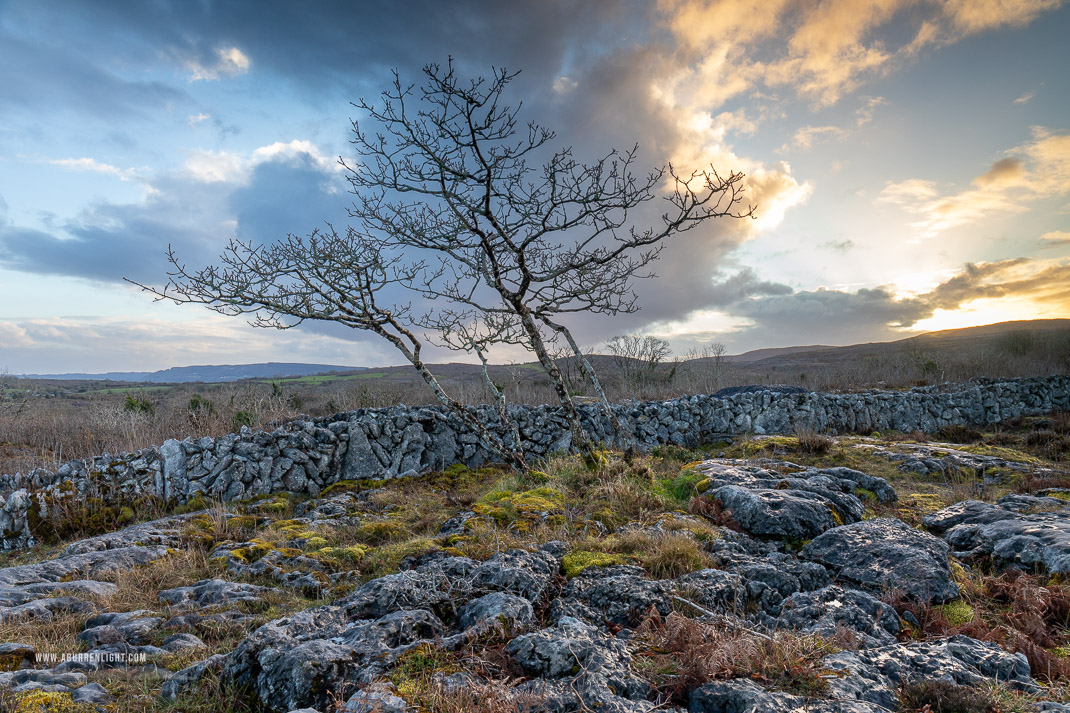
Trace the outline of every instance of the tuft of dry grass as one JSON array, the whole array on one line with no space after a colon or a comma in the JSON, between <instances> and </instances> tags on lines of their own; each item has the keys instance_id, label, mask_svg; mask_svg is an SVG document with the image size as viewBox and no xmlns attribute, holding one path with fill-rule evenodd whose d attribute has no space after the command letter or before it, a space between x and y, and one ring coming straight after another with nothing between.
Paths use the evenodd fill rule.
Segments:
<instances>
[{"instance_id":1,"label":"tuft of dry grass","mask_svg":"<svg viewBox=\"0 0 1070 713\"><path fill-rule=\"evenodd\" d=\"M32 645L38 652L69 653L82 650L81 642L76 637L83 630L89 614L55 613L50 619L35 619L31 621L7 621L0 625L0 642L15 642Z\"/></svg>"},{"instance_id":2,"label":"tuft of dry grass","mask_svg":"<svg viewBox=\"0 0 1070 713\"><path fill-rule=\"evenodd\" d=\"M731 509L725 508L720 501L708 496L699 496L692 499L688 507L688 512L694 515L702 517L717 526L722 527L738 532L743 533L744 531L740 524L734 519Z\"/></svg>"},{"instance_id":3,"label":"tuft of dry grass","mask_svg":"<svg viewBox=\"0 0 1070 713\"><path fill-rule=\"evenodd\" d=\"M161 605L157 594L162 590L187 585L213 576L213 571L209 565L206 554L202 549L192 548L173 549L166 556L146 565L117 571L111 578L117 589L113 595L104 599L101 603L110 611L130 611L138 609L157 610Z\"/></svg>"},{"instance_id":4,"label":"tuft of dry grass","mask_svg":"<svg viewBox=\"0 0 1070 713\"><path fill-rule=\"evenodd\" d=\"M794 430L797 442L796 447L797 451L809 455L822 455L829 452L835 444L835 441L827 435L821 434L809 428L798 427Z\"/></svg>"},{"instance_id":5,"label":"tuft of dry grass","mask_svg":"<svg viewBox=\"0 0 1070 713\"><path fill-rule=\"evenodd\" d=\"M680 532L662 534L651 539L647 549L638 553L639 561L653 579L669 579L712 566L712 560L692 535Z\"/></svg>"},{"instance_id":6,"label":"tuft of dry grass","mask_svg":"<svg viewBox=\"0 0 1070 713\"><path fill-rule=\"evenodd\" d=\"M945 680L920 680L907 683L900 688L899 693L900 702L904 710L913 713L1000 713L1000 707L992 695L984 689L960 685Z\"/></svg>"}]
</instances>

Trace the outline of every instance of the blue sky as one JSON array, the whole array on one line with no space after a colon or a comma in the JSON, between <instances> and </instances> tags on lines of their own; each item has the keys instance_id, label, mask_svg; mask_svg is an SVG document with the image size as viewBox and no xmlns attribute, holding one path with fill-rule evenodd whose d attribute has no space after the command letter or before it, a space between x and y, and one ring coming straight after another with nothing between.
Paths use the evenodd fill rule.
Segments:
<instances>
[{"instance_id":1,"label":"blue sky","mask_svg":"<svg viewBox=\"0 0 1070 713\"><path fill-rule=\"evenodd\" d=\"M337 158L350 159L350 120L362 118L350 102L378 96L393 69L418 82L422 65L453 57L466 75L487 74L492 66L523 70L510 89L512 101L523 100L523 116L555 129L560 143L589 156L638 142L644 164L745 171L759 220L713 222L671 243L656 268L658 277L639 283L641 312L615 318L583 318L577 324L592 347L618 332L642 332L670 338L678 354L720 340L732 351L795 344L842 344L897 338L928 330L1070 314L1070 88L1064 76L1070 61L1070 9L1057 0L732 2L687 0L493 3L55 2L0 1L0 368L14 373L156 369L182 365L276 360L376 365L400 360L374 339L330 329L260 330L196 307L155 302L121 278L157 284L166 281L168 243L191 265L209 264L230 237L266 242L344 219L350 198Z\"/></svg>"}]
</instances>

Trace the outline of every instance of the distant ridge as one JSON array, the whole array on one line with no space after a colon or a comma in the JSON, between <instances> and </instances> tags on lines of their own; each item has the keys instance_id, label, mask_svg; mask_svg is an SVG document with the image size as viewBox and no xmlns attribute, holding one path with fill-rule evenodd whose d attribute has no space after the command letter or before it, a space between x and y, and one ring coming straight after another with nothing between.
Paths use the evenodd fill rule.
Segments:
<instances>
[{"instance_id":1,"label":"distant ridge","mask_svg":"<svg viewBox=\"0 0 1070 713\"><path fill-rule=\"evenodd\" d=\"M98 380L147 383L179 383L202 382L206 383L227 382L249 379L279 378L311 375L336 372L348 372L362 370L366 367L343 366L299 363L269 363L238 365L210 365L175 367L153 372L112 372L96 374L82 373L54 374L24 374L24 378L60 380Z\"/></svg>"}]
</instances>

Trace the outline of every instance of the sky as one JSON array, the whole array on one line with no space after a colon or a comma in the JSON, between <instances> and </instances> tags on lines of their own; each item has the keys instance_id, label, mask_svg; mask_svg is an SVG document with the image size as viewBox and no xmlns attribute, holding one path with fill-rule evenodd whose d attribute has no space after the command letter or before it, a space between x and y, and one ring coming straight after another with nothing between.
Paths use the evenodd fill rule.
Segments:
<instances>
[{"instance_id":1,"label":"sky","mask_svg":"<svg viewBox=\"0 0 1070 713\"><path fill-rule=\"evenodd\" d=\"M194 305L161 303L124 280L165 284L169 244L189 267L211 265L231 237L263 244L333 223L345 226L352 196L338 159L354 162L350 122L363 119L356 100L375 101L396 70L405 82L420 82L422 66L452 60L463 76L489 75L495 67L521 71L505 96L528 119L555 130L555 142L588 159L638 143L640 165L742 172L756 220L715 219L668 242L652 277L637 283L639 312L611 317L580 316L572 321L585 346L597 347L616 333L662 336L682 355L719 341L733 353L764 347L884 341L928 331L1023 319L1070 317L1070 14L1062 0L582 0L411 2L72 1L0 0L0 369L12 373L147 371L183 365L290 361L371 366L403 362L390 346L368 335L325 326L265 331ZM465 361L465 355L433 350L432 359ZM526 360L521 354L502 352L498 360Z\"/></svg>"}]
</instances>

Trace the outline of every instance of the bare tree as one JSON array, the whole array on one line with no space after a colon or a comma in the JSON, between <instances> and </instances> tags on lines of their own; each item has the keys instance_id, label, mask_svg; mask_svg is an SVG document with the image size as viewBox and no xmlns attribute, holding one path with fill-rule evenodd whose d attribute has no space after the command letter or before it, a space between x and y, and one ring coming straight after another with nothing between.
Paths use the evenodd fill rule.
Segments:
<instances>
[{"instance_id":1,"label":"bare tree","mask_svg":"<svg viewBox=\"0 0 1070 713\"><path fill-rule=\"evenodd\" d=\"M635 176L636 149L611 152L589 165L578 162L569 148L551 153L545 147L555 134L531 122L523 130L517 122L518 110L502 104L503 90L516 75L497 69L491 78L461 82L451 63L445 68L427 65L425 87L404 86L398 75L375 107L362 99L357 105L377 128L373 135L354 121L352 142L360 160L352 165L341 161L356 198L349 213L359 223L340 236L333 228L263 246L232 240L217 267L188 270L171 250L170 282L162 289L141 286L162 299L202 304L227 315L251 314L255 326L288 329L308 320L328 321L377 334L397 348L418 371L439 400L517 467L525 462L517 428L510 419L504 392L490 378L487 353L497 344L521 345L533 352L550 379L569 426L573 447L590 456L594 450L554 356L558 347L571 351L619 435L622 431L593 369L560 316L576 313L615 314L637 310L633 280L651 275L644 269L658 257L666 239L714 217L751 217L754 208L740 209L743 174L733 173L723 179L713 170L680 176L670 167ZM510 444L492 433L437 381L421 357L423 342L433 332L443 346L476 354L483 365L482 379L512 440ZM656 197L661 192L668 206L657 226L638 228L632 224L632 212ZM386 303L388 293L398 289L414 290L427 304L426 312ZM528 164L540 155L546 158L538 167Z\"/></svg>"},{"instance_id":2,"label":"bare tree","mask_svg":"<svg viewBox=\"0 0 1070 713\"><path fill-rule=\"evenodd\" d=\"M384 249L384 244L350 229L341 235L328 225L326 231L315 231L306 238L291 235L275 244L259 245L232 240L220 258L220 265L191 270L181 263L172 248L167 255L173 268L169 282L161 289L134 283L158 297L181 304L201 304L225 315L251 315L253 326L288 329L307 321L333 322L376 334L393 345L414 366L439 401L482 438L484 442L520 469L526 466L518 437L510 445L488 430L474 413L448 394L422 360L423 340L413 331L409 305L380 304L385 289L409 283L423 266L407 262Z\"/></svg>"},{"instance_id":3,"label":"bare tree","mask_svg":"<svg viewBox=\"0 0 1070 713\"><path fill-rule=\"evenodd\" d=\"M577 313L617 314L637 310L633 280L651 275L645 270L659 255L668 239L714 217L752 217L753 207L741 209L743 175L734 172L724 179L713 169L681 176L670 166L636 176L637 146L625 151L614 150L591 163L580 163L569 148L550 153L546 146L555 133L534 123L519 124L519 109L503 104L504 90L517 74L495 69L490 79L461 80L450 62L446 67L427 65L425 86L403 85L397 73L378 103L358 102L378 133L371 133L354 121L352 142L361 161L344 167L356 198L351 213L368 233L380 235L390 247L432 254L431 263L411 285L429 298L461 306L451 316L428 319L425 324L447 335L475 322L491 323L495 337L482 343L481 348L497 343L521 344L533 352L550 379L570 428L573 446L589 455L593 449L554 355L554 344L570 349L619 434L619 426L598 377L560 316ZM633 213L660 194L668 205L656 226L635 227ZM459 348L476 349L470 339L452 343Z\"/></svg>"},{"instance_id":4,"label":"bare tree","mask_svg":"<svg viewBox=\"0 0 1070 713\"><path fill-rule=\"evenodd\" d=\"M623 385L634 393L640 393L655 380L659 367L672 351L670 345L666 340L652 336L628 335L617 335L606 341L606 349L612 357Z\"/></svg>"}]
</instances>

